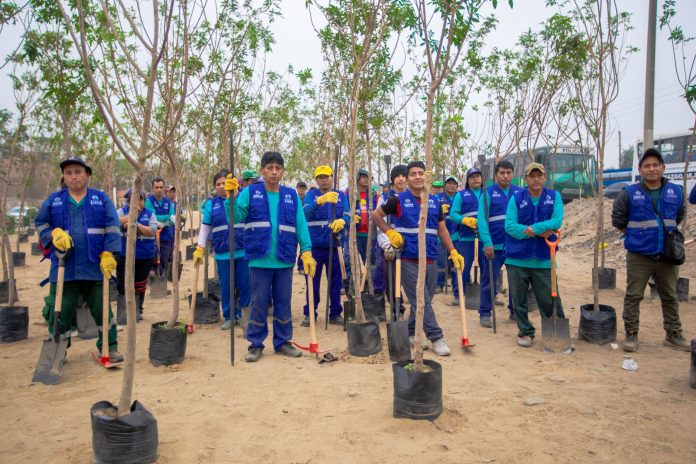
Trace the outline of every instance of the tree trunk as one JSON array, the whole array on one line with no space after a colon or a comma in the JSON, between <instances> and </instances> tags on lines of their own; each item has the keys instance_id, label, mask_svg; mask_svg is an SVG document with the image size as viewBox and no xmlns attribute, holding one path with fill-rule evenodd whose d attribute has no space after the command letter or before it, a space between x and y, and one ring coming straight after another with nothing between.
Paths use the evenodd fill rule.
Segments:
<instances>
[{"instance_id":1,"label":"tree trunk","mask_svg":"<svg viewBox=\"0 0 696 464\"><path fill-rule=\"evenodd\" d=\"M688 169L689 169L691 155L689 154L696 149L696 143L690 146L688 142L685 148L685 156L683 176L683 194L685 199L684 204L688 206L688 201L686 201L690 194L687 190ZM683 234L686 230L687 223L688 215L685 215L680 227ZM696 140L696 119L693 125L692 132L692 136L690 140Z\"/></svg>"},{"instance_id":2,"label":"tree trunk","mask_svg":"<svg viewBox=\"0 0 696 464\"><path fill-rule=\"evenodd\" d=\"M364 121L365 127L365 140L369 182L366 197L368 213L368 218L371 218L372 208L372 175L371 142L369 130L369 121L367 117L367 108L363 106ZM374 294L374 284L372 278L371 262L372 256L372 251L375 234L375 227L373 221L369 220L367 241L365 262L366 276L365 276L368 288L368 291L370 295Z\"/></svg>"}]
</instances>

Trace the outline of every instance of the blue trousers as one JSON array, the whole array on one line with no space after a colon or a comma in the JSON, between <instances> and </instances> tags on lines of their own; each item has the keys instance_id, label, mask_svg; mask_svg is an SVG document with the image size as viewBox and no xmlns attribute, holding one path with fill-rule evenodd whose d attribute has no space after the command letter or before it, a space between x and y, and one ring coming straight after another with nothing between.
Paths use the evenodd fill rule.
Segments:
<instances>
[{"instance_id":1,"label":"blue trousers","mask_svg":"<svg viewBox=\"0 0 696 464\"><path fill-rule=\"evenodd\" d=\"M341 298L340 292L341 288L341 272L337 249L335 246L333 250L332 267L332 273L330 285L330 303L329 318L334 319L340 316L342 311ZM311 254L317 263L315 275L313 279L314 301L314 312L316 317L318 307L321 300L320 287L322 269L325 269L326 275L328 280L329 248L319 247L314 247ZM308 292L305 290L305 298L306 302L303 309L304 316L309 315L308 306Z\"/></svg>"},{"instance_id":2,"label":"blue trousers","mask_svg":"<svg viewBox=\"0 0 696 464\"><path fill-rule=\"evenodd\" d=\"M234 319L241 319L241 308L246 307L250 305L249 273L248 261L244 258L238 258L234 260L235 272L235 289L238 296L235 301ZM225 320L230 320L230 265L229 260L222 260L216 258L216 262L218 271L222 301L222 306L223 316Z\"/></svg>"},{"instance_id":3,"label":"blue trousers","mask_svg":"<svg viewBox=\"0 0 696 464\"><path fill-rule=\"evenodd\" d=\"M160 259L159 268L155 270L161 275L164 275L168 263L172 260L173 254L173 241L161 240L160 239L159 254Z\"/></svg>"},{"instance_id":4,"label":"blue trousers","mask_svg":"<svg viewBox=\"0 0 696 464\"><path fill-rule=\"evenodd\" d=\"M437 285L439 288L443 288L445 284L445 276L447 264L447 253L445 248L442 243L438 243L437 271Z\"/></svg>"},{"instance_id":5,"label":"blue trousers","mask_svg":"<svg viewBox=\"0 0 696 464\"><path fill-rule=\"evenodd\" d=\"M351 277L352 274L351 269L349 253L349 245L348 247L349 239L349 235L350 234L346 233L344 243L344 258L346 269L347 278L349 282L352 282ZM356 235L356 246L359 254L363 263L364 263L366 258L367 240L367 236ZM374 265L374 253L371 258Z\"/></svg>"},{"instance_id":6,"label":"blue trousers","mask_svg":"<svg viewBox=\"0 0 696 464\"><path fill-rule=\"evenodd\" d=\"M251 296L251 312L250 319L247 329L247 339L251 344L249 348L264 348L263 342L268 336L267 318L269 301L273 298L273 346L276 351L285 343L289 342L292 338L291 300L293 267L281 268L265 268L249 267L249 280L252 291Z\"/></svg>"},{"instance_id":7,"label":"blue trousers","mask_svg":"<svg viewBox=\"0 0 696 464\"><path fill-rule=\"evenodd\" d=\"M432 305L432 300L437 284L437 276L436 263L427 265L426 272L426 279L424 291L424 298L425 302L423 328L426 336L429 340L434 341L443 338L443 333L437 322ZM402 285L411 305L408 323L409 336L415 336L416 291L418 268L418 263L416 262L402 260Z\"/></svg>"},{"instance_id":8,"label":"blue trousers","mask_svg":"<svg viewBox=\"0 0 696 464\"><path fill-rule=\"evenodd\" d=\"M492 304L490 292L491 284L489 276L489 262L481 252L479 256L481 267L481 283L480 302L479 313L480 317L489 317L491 313ZM502 266L505 260L505 250L495 250L492 262L493 267L494 289L496 296L498 291L496 282ZM509 300L508 307L511 314L513 310L511 292L508 292Z\"/></svg>"},{"instance_id":9,"label":"blue trousers","mask_svg":"<svg viewBox=\"0 0 696 464\"><path fill-rule=\"evenodd\" d=\"M465 263L462 278L465 285L471 283L471 270L473 266L474 256L474 241L456 241L455 246L456 250L464 257ZM483 254L483 243L479 241L478 269L479 277L478 281L481 282L481 267L485 258ZM455 298L459 298L458 283L456 277L456 271L452 280L453 284L453 290Z\"/></svg>"},{"instance_id":10,"label":"blue trousers","mask_svg":"<svg viewBox=\"0 0 696 464\"><path fill-rule=\"evenodd\" d=\"M374 244L372 254L375 258L375 267L374 271L372 275L374 288L375 293L381 293L385 292L385 267L383 253L382 249L378 246L376 240L372 243Z\"/></svg>"}]
</instances>

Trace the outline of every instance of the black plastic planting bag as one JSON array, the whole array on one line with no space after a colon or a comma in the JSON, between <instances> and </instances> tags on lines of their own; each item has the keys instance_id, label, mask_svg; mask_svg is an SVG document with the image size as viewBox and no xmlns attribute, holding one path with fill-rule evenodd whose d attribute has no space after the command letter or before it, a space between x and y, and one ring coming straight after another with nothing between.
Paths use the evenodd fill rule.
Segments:
<instances>
[{"instance_id":1,"label":"black plastic planting bag","mask_svg":"<svg viewBox=\"0 0 696 464\"><path fill-rule=\"evenodd\" d=\"M12 342L24 339L26 339L28 334L28 306L12 306L10 307L4 307L0 308L0 342Z\"/></svg>"},{"instance_id":2,"label":"black plastic planting bag","mask_svg":"<svg viewBox=\"0 0 696 464\"><path fill-rule=\"evenodd\" d=\"M692 388L696 389L696 339L691 339L691 366L690 370L689 383Z\"/></svg>"},{"instance_id":3,"label":"black plastic planting bag","mask_svg":"<svg viewBox=\"0 0 696 464\"><path fill-rule=\"evenodd\" d=\"M147 464L155 462L157 458L158 438L157 419L137 400L132 403L130 414L119 417L115 417L117 409L111 402L101 401L93 405L91 409L92 439L95 464Z\"/></svg>"},{"instance_id":4,"label":"black plastic planting bag","mask_svg":"<svg viewBox=\"0 0 696 464\"><path fill-rule=\"evenodd\" d=\"M0 281L0 303L7 303L9 298L9 285L8 281ZM15 296L17 294L16 279L15 281L14 288L15 292Z\"/></svg>"},{"instance_id":5,"label":"black plastic planting bag","mask_svg":"<svg viewBox=\"0 0 696 464\"><path fill-rule=\"evenodd\" d=\"M616 340L617 321L615 311L613 307L606 305L599 305L599 311L593 311L594 304L587 304L580 307L580 320L578 332L579 339L592 343L603 345L610 343Z\"/></svg>"},{"instance_id":6,"label":"black plastic planting bag","mask_svg":"<svg viewBox=\"0 0 696 464\"><path fill-rule=\"evenodd\" d=\"M435 420L442 412L442 368L440 364L431 360L424 360L424 364L429 368L429 372L417 372L413 366L413 361L409 360L392 364L393 376L393 388L394 392L393 403L393 417L400 418Z\"/></svg>"},{"instance_id":7,"label":"black plastic planting bag","mask_svg":"<svg viewBox=\"0 0 696 464\"><path fill-rule=\"evenodd\" d=\"M363 308L366 319L377 318L381 322L386 321L386 310L384 294L376 294L362 293L362 300Z\"/></svg>"},{"instance_id":8,"label":"black plastic planting bag","mask_svg":"<svg viewBox=\"0 0 696 464\"><path fill-rule=\"evenodd\" d=\"M152 324L149 349L149 359L152 365L156 367L177 364L181 364L185 358L187 339L187 334L185 325L181 323L177 323L175 327L167 327L167 322L163 321Z\"/></svg>"},{"instance_id":9,"label":"black plastic planting bag","mask_svg":"<svg viewBox=\"0 0 696 464\"><path fill-rule=\"evenodd\" d=\"M209 293L207 298L204 298L202 292L197 292L196 307L194 311L194 324L209 324L218 322L220 319L220 301L216 296ZM190 307L191 301L191 295L188 296L189 307Z\"/></svg>"},{"instance_id":10,"label":"black plastic planting bag","mask_svg":"<svg viewBox=\"0 0 696 464\"><path fill-rule=\"evenodd\" d=\"M348 350L351 355L361 357L366 357L380 352L382 348L381 343L381 336L377 319L373 319L363 323L351 322L347 324L347 328Z\"/></svg>"},{"instance_id":11,"label":"black plastic planting bag","mask_svg":"<svg viewBox=\"0 0 696 464\"><path fill-rule=\"evenodd\" d=\"M208 282L208 293L214 295L219 300L221 300L221 289L220 284L218 279L209 279Z\"/></svg>"}]
</instances>

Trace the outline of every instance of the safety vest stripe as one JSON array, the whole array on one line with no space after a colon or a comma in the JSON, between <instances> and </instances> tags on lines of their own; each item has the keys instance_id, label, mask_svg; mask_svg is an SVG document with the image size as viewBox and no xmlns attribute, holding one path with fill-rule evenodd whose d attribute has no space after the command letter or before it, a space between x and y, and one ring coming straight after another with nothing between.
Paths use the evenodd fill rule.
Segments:
<instances>
[{"instance_id":1,"label":"safety vest stripe","mask_svg":"<svg viewBox=\"0 0 696 464\"><path fill-rule=\"evenodd\" d=\"M224 225L217 226L212 229L212 233L214 233L227 230L230 228L226 224ZM242 226L243 228L243 223Z\"/></svg>"},{"instance_id":2,"label":"safety vest stripe","mask_svg":"<svg viewBox=\"0 0 696 464\"><path fill-rule=\"evenodd\" d=\"M145 240L155 240L155 236L149 237L151 236L142 236L138 237L138 239Z\"/></svg>"},{"instance_id":3,"label":"safety vest stripe","mask_svg":"<svg viewBox=\"0 0 696 464\"><path fill-rule=\"evenodd\" d=\"M324 226L329 224L329 221L311 221L306 224L310 227L315 226Z\"/></svg>"},{"instance_id":4,"label":"safety vest stripe","mask_svg":"<svg viewBox=\"0 0 696 464\"><path fill-rule=\"evenodd\" d=\"M280 231L295 233L296 232L296 228L292 226L280 225L279 228Z\"/></svg>"},{"instance_id":5,"label":"safety vest stripe","mask_svg":"<svg viewBox=\"0 0 696 464\"><path fill-rule=\"evenodd\" d=\"M462 216L466 217L470 217L477 216L478 212L477 211L473 211L463 214Z\"/></svg>"},{"instance_id":6,"label":"safety vest stripe","mask_svg":"<svg viewBox=\"0 0 696 464\"><path fill-rule=\"evenodd\" d=\"M88 234L93 234L104 235L105 233L105 229L103 228L88 228L87 231Z\"/></svg>"},{"instance_id":7,"label":"safety vest stripe","mask_svg":"<svg viewBox=\"0 0 696 464\"><path fill-rule=\"evenodd\" d=\"M234 228L235 229L243 229L245 226L245 224L243 223L235 223Z\"/></svg>"},{"instance_id":8,"label":"safety vest stripe","mask_svg":"<svg viewBox=\"0 0 696 464\"><path fill-rule=\"evenodd\" d=\"M642 228L657 227L658 225L658 221L656 220L646 220L644 221L629 221L627 227L630 228Z\"/></svg>"},{"instance_id":9,"label":"safety vest stripe","mask_svg":"<svg viewBox=\"0 0 696 464\"><path fill-rule=\"evenodd\" d=\"M499 215L495 216L491 216L489 219L489 222L493 222L498 221L505 220L506 215Z\"/></svg>"},{"instance_id":10,"label":"safety vest stripe","mask_svg":"<svg viewBox=\"0 0 696 464\"><path fill-rule=\"evenodd\" d=\"M268 221L257 221L259 222L254 222L246 223L244 227L246 228L244 229L251 228L255 228L270 227L270 222Z\"/></svg>"},{"instance_id":11,"label":"safety vest stripe","mask_svg":"<svg viewBox=\"0 0 696 464\"><path fill-rule=\"evenodd\" d=\"M50 227L48 223L46 223L41 225L37 227L36 228L37 232L40 233L49 228Z\"/></svg>"},{"instance_id":12,"label":"safety vest stripe","mask_svg":"<svg viewBox=\"0 0 696 464\"><path fill-rule=\"evenodd\" d=\"M105 232L108 233L115 233L120 235L121 233L119 227L113 226L108 226L105 228Z\"/></svg>"},{"instance_id":13,"label":"safety vest stripe","mask_svg":"<svg viewBox=\"0 0 696 464\"><path fill-rule=\"evenodd\" d=\"M676 220L672 219L664 219L664 222L665 226L671 226L676 227L677 225L677 224Z\"/></svg>"},{"instance_id":14,"label":"safety vest stripe","mask_svg":"<svg viewBox=\"0 0 696 464\"><path fill-rule=\"evenodd\" d=\"M400 233L407 233L413 234L418 233L418 228L412 228L396 227L395 230ZM430 228L426 228L425 230L426 234L437 234L437 229Z\"/></svg>"}]
</instances>

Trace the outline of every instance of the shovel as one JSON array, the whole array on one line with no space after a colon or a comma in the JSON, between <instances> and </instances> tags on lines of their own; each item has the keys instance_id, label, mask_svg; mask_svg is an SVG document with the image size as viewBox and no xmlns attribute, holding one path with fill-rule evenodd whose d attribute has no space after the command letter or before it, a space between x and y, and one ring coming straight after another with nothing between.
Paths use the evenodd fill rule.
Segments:
<instances>
[{"instance_id":1,"label":"shovel","mask_svg":"<svg viewBox=\"0 0 696 464\"><path fill-rule=\"evenodd\" d=\"M316 334L316 323L315 321L313 305L310 303L309 323L310 337L310 341L308 346L301 345L293 341L293 345L314 355L318 360L320 355L327 353L332 350L319 350ZM310 302L314 302L314 293L312 279L310 275L306 275L306 285L308 296ZM331 355L328 360L323 360L326 362L335 358ZM322 361L324 357L322 356Z\"/></svg>"},{"instance_id":2,"label":"shovel","mask_svg":"<svg viewBox=\"0 0 696 464\"><path fill-rule=\"evenodd\" d=\"M551 267L551 286L552 308L552 314L550 318L544 317L543 311L540 311L542 318L542 348L544 352L551 353L561 353L566 354L570 353L572 349L568 318L559 318L557 315L557 291L556 270L555 266L556 262L556 249L561 237L560 231L557 231L557 240L551 241L545 238L545 240L550 249Z\"/></svg>"},{"instance_id":3,"label":"shovel","mask_svg":"<svg viewBox=\"0 0 696 464\"><path fill-rule=\"evenodd\" d=\"M193 277L192 292L189 311L188 316L187 330L188 334L192 334L195 330L194 321L194 317L196 304L197 292L198 279L199 271L199 262L194 267Z\"/></svg>"},{"instance_id":4,"label":"shovel","mask_svg":"<svg viewBox=\"0 0 696 464\"><path fill-rule=\"evenodd\" d=\"M109 276L103 274L103 283L102 316L102 341L101 358L97 352L92 352L92 356L99 364L107 369L119 367L122 363L111 363L109 353L108 333L109 325Z\"/></svg>"},{"instance_id":5,"label":"shovel","mask_svg":"<svg viewBox=\"0 0 696 464\"><path fill-rule=\"evenodd\" d=\"M493 270L493 258L488 259L489 278L491 309L492 325L493 333L496 334L497 332L496 309L495 306L495 282Z\"/></svg>"},{"instance_id":6,"label":"shovel","mask_svg":"<svg viewBox=\"0 0 696 464\"><path fill-rule=\"evenodd\" d=\"M399 320L400 311L401 267L400 252L397 250L397 258L394 262L396 276L395 280L392 271L392 263L388 264L387 268L390 290L389 295L392 314L392 320L387 325L387 335L390 360L396 362L407 361L411 359L410 343L408 333L408 323L404 320ZM396 283L394 287L394 279Z\"/></svg>"},{"instance_id":7,"label":"shovel","mask_svg":"<svg viewBox=\"0 0 696 464\"><path fill-rule=\"evenodd\" d=\"M477 231L474 240L474 249L473 272L474 275L473 282L466 285L465 298L465 308L471 310L478 310L480 306L480 285L478 280L479 270L478 254L479 244L478 234ZM460 284L460 289L462 288ZM461 296L461 289L460 294Z\"/></svg>"},{"instance_id":8,"label":"shovel","mask_svg":"<svg viewBox=\"0 0 696 464\"><path fill-rule=\"evenodd\" d=\"M466 309L464 303L460 297L459 303L461 318L462 331L461 344L462 348L466 350L470 348L475 346L475 344L470 343L468 336L468 331L466 317ZM462 272L460 269L457 269L457 283L461 289L463 284Z\"/></svg>"},{"instance_id":9,"label":"shovel","mask_svg":"<svg viewBox=\"0 0 696 464\"><path fill-rule=\"evenodd\" d=\"M350 319L354 319L355 315L355 308L351 293L350 292L350 285L347 276L345 261L343 255L343 250L337 238L337 249L342 279L344 290L348 300L346 305L344 305L344 333L347 329L347 324Z\"/></svg>"},{"instance_id":10,"label":"shovel","mask_svg":"<svg viewBox=\"0 0 696 464\"><path fill-rule=\"evenodd\" d=\"M62 375L63 369L69 338L68 334L61 336L59 332L59 325L62 302L64 281L66 252L60 252L54 249L59 261L56 294L54 309L53 338L43 341L41 353L31 382L39 382L48 385L53 385L58 384Z\"/></svg>"}]
</instances>

